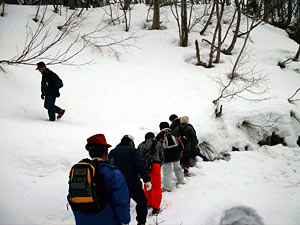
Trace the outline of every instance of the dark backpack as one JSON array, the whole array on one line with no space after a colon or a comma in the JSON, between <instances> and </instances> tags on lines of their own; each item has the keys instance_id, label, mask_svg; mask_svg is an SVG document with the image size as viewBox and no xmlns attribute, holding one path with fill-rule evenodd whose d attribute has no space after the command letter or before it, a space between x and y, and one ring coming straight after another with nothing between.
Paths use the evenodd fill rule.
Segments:
<instances>
[{"instance_id":1,"label":"dark backpack","mask_svg":"<svg viewBox=\"0 0 300 225\"><path fill-rule=\"evenodd\" d=\"M187 140L185 129L190 126L191 127L194 129L192 125L190 124L184 124L186 125L181 125L178 127L179 133L178 138L179 136L179 139L182 143L185 147L186 146L188 139Z\"/></svg>"},{"instance_id":2,"label":"dark backpack","mask_svg":"<svg viewBox=\"0 0 300 225\"><path fill-rule=\"evenodd\" d=\"M145 168L149 174L151 172L154 160L153 159L152 154L153 156L156 152L156 148L157 142L158 141L154 140L151 145L150 149L144 149L143 154L143 156L145 160Z\"/></svg>"},{"instance_id":3,"label":"dark backpack","mask_svg":"<svg viewBox=\"0 0 300 225\"><path fill-rule=\"evenodd\" d=\"M76 164L71 168L69 179L69 193L67 198L72 210L79 211L86 214L99 212L99 211L103 210L107 203L108 197L104 183L104 179L103 175L98 173L98 161L96 160L84 159Z\"/></svg>"}]
</instances>

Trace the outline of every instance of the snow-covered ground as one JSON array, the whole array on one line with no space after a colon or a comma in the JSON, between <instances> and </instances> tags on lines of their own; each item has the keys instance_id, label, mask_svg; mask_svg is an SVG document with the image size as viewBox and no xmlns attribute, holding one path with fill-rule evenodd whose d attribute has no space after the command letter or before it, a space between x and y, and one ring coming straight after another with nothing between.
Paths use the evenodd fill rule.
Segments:
<instances>
[{"instance_id":1,"label":"snow-covered ground","mask_svg":"<svg viewBox=\"0 0 300 225\"><path fill-rule=\"evenodd\" d=\"M247 146L250 151L230 152L232 160L226 161L203 162L199 159L197 165L190 170L195 176L186 179L186 184L176 188L172 193L163 193L162 211L157 218L159 223L169 225L218 225L225 210L241 205L253 208L267 225L300 225L300 150L296 143L300 134L300 124L290 116L290 111L300 114L299 104L289 104L287 100L300 86L300 62L292 62L283 70L278 67L277 63L295 55L298 45L283 31L267 24L260 25L251 34L247 49L247 61L246 66L249 70L255 66L254 72L267 76L269 91L259 98L270 98L262 102L250 102L240 99L224 102L223 117L216 119L214 115L215 108L211 101L218 97L218 86L215 79L227 75L245 39L239 39L233 56L221 55L221 63L210 69L196 66L194 42L197 38L200 43L202 61L208 61L209 46L205 42L201 42L202 37L211 40L214 27L210 27L204 37L198 34L203 25L197 25L190 34L190 45L186 48L178 47L178 32L176 23L169 8L161 8L162 25L167 29L156 31L145 29L147 8L143 5L134 5L132 12L131 27L129 33L124 33L124 24L107 27L118 37L134 34L137 38L126 47L116 46L115 50L119 51L119 61L108 50L100 54L96 49L88 48L74 60L79 64L93 60L92 65L74 66L57 65L48 67L61 77L64 83L57 105L67 110L62 120L53 123L48 121L48 116L40 96L40 84L41 76L34 66L5 66L6 73L0 72L0 145L1 149L0 224L74 224L72 212L66 208L69 170L74 163L87 156L84 146L88 137L97 133L105 133L108 143L116 146L124 134L134 135L137 144L143 141L144 134L149 131L159 132L159 122L166 121L173 112L180 116L187 115L195 128L200 142L207 141L218 151L231 151L232 146L243 149ZM6 9L6 16L0 19L0 59L7 59L15 55L18 47L19 52L26 38L26 24L33 29L38 25L32 20L37 9L32 6L16 6L8 5ZM90 10L81 30L86 32L101 21L104 25L108 17L100 8ZM264 133L270 135L273 131L285 138L287 146L277 145L260 147L256 144ZM266 127L253 131L240 127L244 119ZM57 31L56 26L62 24L66 18L64 11L62 16L56 15L51 26L53 36ZM134 203L131 203L131 224L136 224L135 217ZM232 9L228 8L225 15L230 22ZM233 32L229 32L230 38L224 43L227 47L230 43ZM154 224L154 218L149 217L147 223ZM49 6L47 17L53 14ZM243 18L243 31L247 20ZM228 24L223 24L224 34Z\"/></svg>"}]
</instances>

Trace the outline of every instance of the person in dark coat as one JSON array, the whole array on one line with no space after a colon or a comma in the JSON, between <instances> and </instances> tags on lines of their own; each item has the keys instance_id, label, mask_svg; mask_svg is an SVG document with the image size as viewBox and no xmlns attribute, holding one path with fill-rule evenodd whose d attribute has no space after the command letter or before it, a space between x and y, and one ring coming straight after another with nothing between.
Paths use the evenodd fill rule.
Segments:
<instances>
[{"instance_id":1,"label":"person in dark coat","mask_svg":"<svg viewBox=\"0 0 300 225\"><path fill-rule=\"evenodd\" d=\"M184 145L184 149L182 159L182 161L184 169L184 176L188 177L190 176L189 171L190 162L190 158L194 157L197 155L195 153L199 143L198 139L196 135L196 131L195 130L191 124L189 124L189 117L185 116L184 116L180 118L180 124L174 131L175 135L180 138L182 142Z\"/></svg>"},{"instance_id":2,"label":"person in dark coat","mask_svg":"<svg viewBox=\"0 0 300 225\"><path fill-rule=\"evenodd\" d=\"M141 154L149 174L151 181L152 187L150 191L148 191L145 185L144 189L147 199L147 205L152 208L152 212L151 212L150 216L156 216L160 210L160 206L162 198L161 179L161 166L164 160L164 155L163 150L160 143L155 139L155 135L151 132L147 132L145 136L145 140L138 146L138 150L139 150ZM147 168L148 165L151 168Z\"/></svg>"},{"instance_id":3,"label":"person in dark coat","mask_svg":"<svg viewBox=\"0 0 300 225\"><path fill-rule=\"evenodd\" d=\"M37 63L37 69L35 70L39 70L42 74L41 89L42 94L41 95L42 100L44 100L44 107L48 110L49 120L51 121L55 121L55 116L56 112L58 114L57 119L59 119L64 115L65 111L65 109L61 109L61 108L55 105L56 98L60 96L59 90L62 86L63 88L63 83L61 79L54 72L47 68L44 62L41 62Z\"/></svg>"},{"instance_id":4,"label":"person in dark coat","mask_svg":"<svg viewBox=\"0 0 300 225\"><path fill-rule=\"evenodd\" d=\"M97 159L98 161L97 167L98 171L103 177L104 184L109 197L105 207L100 212L87 214L83 213L79 211L73 210L74 218L75 216L76 225L114 225L129 224L130 220L130 215L129 194L125 179L122 173L116 167L112 165L107 161L108 157L108 148L112 146L107 143L104 134L96 134L87 139L87 143L86 148L88 151L90 156L93 160Z\"/></svg>"},{"instance_id":5,"label":"person in dark coat","mask_svg":"<svg viewBox=\"0 0 300 225\"><path fill-rule=\"evenodd\" d=\"M182 143L178 140L177 141L177 146L170 148L165 148L163 147L165 159L164 158L163 171L163 181L164 191L168 191L168 192L172 191L172 176L173 178L172 169L173 169L175 173L175 175L177 179L177 185L181 184L185 184L184 180L184 176L180 163L181 153L183 149ZM173 132L169 127L169 126L168 122L161 122L159 126L161 131L160 132L156 137L156 141L157 139L161 144L164 140L164 138L165 134L170 133L174 136L176 135Z\"/></svg>"},{"instance_id":6,"label":"person in dark coat","mask_svg":"<svg viewBox=\"0 0 300 225\"><path fill-rule=\"evenodd\" d=\"M180 125L180 120L176 114L172 114L169 118L169 119L171 123L170 127L169 128L173 131L174 131L176 127Z\"/></svg>"},{"instance_id":7,"label":"person in dark coat","mask_svg":"<svg viewBox=\"0 0 300 225\"><path fill-rule=\"evenodd\" d=\"M108 157L111 163L119 168L123 174L126 180L127 185L129 190L129 194L130 198L136 202L136 211L137 215L136 219L139 225L145 224L148 212L147 205L147 201L140 178L141 177L146 186L148 192L151 188L150 178L146 170L140 153L134 146L134 138L130 135L125 135L115 149L111 150Z\"/></svg>"}]
</instances>

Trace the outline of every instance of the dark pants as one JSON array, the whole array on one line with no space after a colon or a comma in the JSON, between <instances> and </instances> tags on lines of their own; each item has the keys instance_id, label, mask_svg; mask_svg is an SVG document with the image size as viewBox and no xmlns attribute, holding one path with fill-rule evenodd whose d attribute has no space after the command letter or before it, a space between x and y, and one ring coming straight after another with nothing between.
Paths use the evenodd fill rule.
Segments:
<instances>
[{"instance_id":1,"label":"dark pants","mask_svg":"<svg viewBox=\"0 0 300 225\"><path fill-rule=\"evenodd\" d=\"M44 103L44 107L48 110L49 120L51 121L55 121L55 113L60 113L60 112L62 109L55 105L56 97L54 96L46 96L45 99Z\"/></svg>"},{"instance_id":2,"label":"dark pants","mask_svg":"<svg viewBox=\"0 0 300 225\"><path fill-rule=\"evenodd\" d=\"M147 213L148 215L147 201L142 185L141 181L138 180L138 182L127 184L128 186L129 191L130 199L133 199L136 203L136 212L137 216L136 218L137 222L141 224L145 224L146 223Z\"/></svg>"}]
</instances>

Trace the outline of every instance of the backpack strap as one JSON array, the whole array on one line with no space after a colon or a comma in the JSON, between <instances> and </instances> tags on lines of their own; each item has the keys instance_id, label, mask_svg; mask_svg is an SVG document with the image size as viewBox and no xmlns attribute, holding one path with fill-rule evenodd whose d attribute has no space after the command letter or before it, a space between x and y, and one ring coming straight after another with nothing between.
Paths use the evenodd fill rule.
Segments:
<instances>
[{"instance_id":1,"label":"backpack strap","mask_svg":"<svg viewBox=\"0 0 300 225\"><path fill-rule=\"evenodd\" d=\"M180 144L180 149L183 150L184 149L184 145L181 139L182 139L181 135L180 137L176 137L176 138Z\"/></svg>"}]
</instances>

